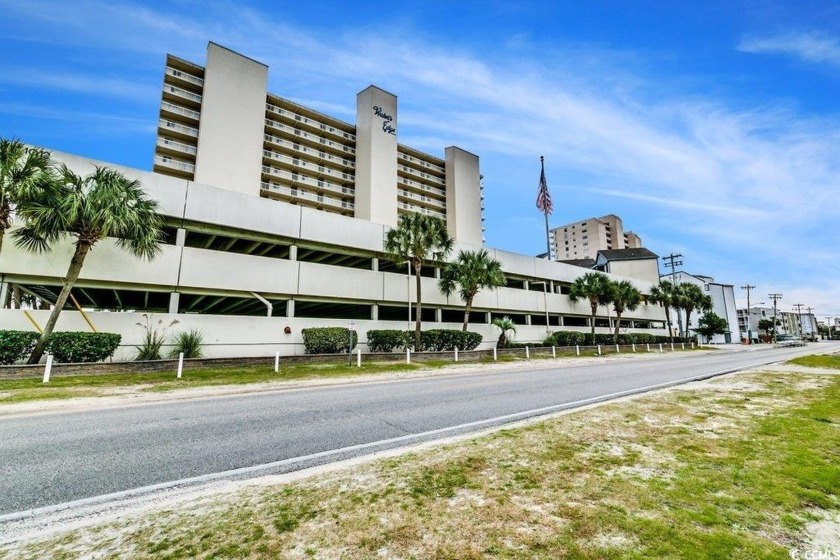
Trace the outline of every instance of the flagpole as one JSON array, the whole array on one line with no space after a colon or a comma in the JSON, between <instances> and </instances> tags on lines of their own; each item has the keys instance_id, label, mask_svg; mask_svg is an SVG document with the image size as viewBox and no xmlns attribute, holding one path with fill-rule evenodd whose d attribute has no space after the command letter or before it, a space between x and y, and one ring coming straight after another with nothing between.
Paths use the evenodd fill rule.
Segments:
<instances>
[{"instance_id":1,"label":"flagpole","mask_svg":"<svg viewBox=\"0 0 840 560\"><path fill-rule=\"evenodd\" d=\"M546 238L546 244L547 250L546 259L551 261L550 235L549 237L548 205L544 209L545 224ZM541 177L544 177L544 158L541 154L540 161L541 159Z\"/></svg>"}]
</instances>

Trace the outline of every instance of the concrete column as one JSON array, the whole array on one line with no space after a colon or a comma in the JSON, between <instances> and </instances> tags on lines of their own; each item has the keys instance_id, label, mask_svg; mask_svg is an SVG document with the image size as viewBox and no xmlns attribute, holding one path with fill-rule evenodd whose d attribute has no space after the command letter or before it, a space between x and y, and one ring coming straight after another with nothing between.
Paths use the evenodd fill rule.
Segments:
<instances>
[{"instance_id":1,"label":"concrete column","mask_svg":"<svg viewBox=\"0 0 840 560\"><path fill-rule=\"evenodd\" d=\"M291 245L289 249L289 260L293 261L297 261L297 253L298 247L295 245Z\"/></svg>"},{"instance_id":2,"label":"concrete column","mask_svg":"<svg viewBox=\"0 0 840 560\"><path fill-rule=\"evenodd\" d=\"M6 281L4 276L0 281L0 309L6 308L8 297L9 299L9 285Z\"/></svg>"},{"instance_id":3,"label":"concrete column","mask_svg":"<svg viewBox=\"0 0 840 560\"><path fill-rule=\"evenodd\" d=\"M373 304L372 306L371 304L371 320L376 321L378 320L378 306L377 304Z\"/></svg>"},{"instance_id":4,"label":"concrete column","mask_svg":"<svg viewBox=\"0 0 840 560\"><path fill-rule=\"evenodd\" d=\"M357 115L355 167L355 217L390 226L397 224L397 143L397 97L372 85L357 94Z\"/></svg>"},{"instance_id":5,"label":"concrete column","mask_svg":"<svg viewBox=\"0 0 840 560\"><path fill-rule=\"evenodd\" d=\"M559 315L558 318L558 325L560 326L564 326L564 319L562 315Z\"/></svg>"},{"instance_id":6,"label":"concrete column","mask_svg":"<svg viewBox=\"0 0 840 560\"><path fill-rule=\"evenodd\" d=\"M286 316L289 318L294 318L295 316L295 300L290 298L287 302L287 311Z\"/></svg>"},{"instance_id":7,"label":"concrete column","mask_svg":"<svg viewBox=\"0 0 840 560\"><path fill-rule=\"evenodd\" d=\"M442 322L442 309L439 308L435 310L435 321L439 323Z\"/></svg>"},{"instance_id":8,"label":"concrete column","mask_svg":"<svg viewBox=\"0 0 840 560\"><path fill-rule=\"evenodd\" d=\"M182 228L178 228L176 231L176 246L183 247L185 246L186 234L186 230Z\"/></svg>"},{"instance_id":9,"label":"concrete column","mask_svg":"<svg viewBox=\"0 0 840 560\"><path fill-rule=\"evenodd\" d=\"M451 236L458 241L469 244L479 246L483 245L480 176L478 156L454 146L445 148L445 179L446 201L446 216L447 228Z\"/></svg>"},{"instance_id":10,"label":"concrete column","mask_svg":"<svg viewBox=\"0 0 840 560\"><path fill-rule=\"evenodd\" d=\"M440 267L436 267L434 268L435 274L435 278L439 280L441 277L441 269Z\"/></svg>"},{"instance_id":11,"label":"concrete column","mask_svg":"<svg viewBox=\"0 0 840 560\"><path fill-rule=\"evenodd\" d=\"M377 271L379 270L378 265L379 267L379 260L376 256L371 259L371 270L373 271Z\"/></svg>"},{"instance_id":12,"label":"concrete column","mask_svg":"<svg viewBox=\"0 0 840 560\"><path fill-rule=\"evenodd\" d=\"M491 312L487 311L489 312L485 312L485 321L487 324L491 324L492 322L492 316Z\"/></svg>"},{"instance_id":13,"label":"concrete column","mask_svg":"<svg viewBox=\"0 0 840 560\"><path fill-rule=\"evenodd\" d=\"M526 325L529 325L529 327L532 323L531 319L531 315L529 314L527 315L526 316Z\"/></svg>"},{"instance_id":14,"label":"concrete column","mask_svg":"<svg viewBox=\"0 0 840 560\"><path fill-rule=\"evenodd\" d=\"M268 67L251 59L211 42L208 46L201 105L201 125L199 131L194 181L256 196L260 194L261 171L265 120Z\"/></svg>"},{"instance_id":15,"label":"concrete column","mask_svg":"<svg viewBox=\"0 0 840 560\"><path fill-rule=\"evenodd\" d=\"M526 279L524 282L523 280L523 287L525 290L529 290L529 283Z\"/></svg>"},{"instance_id":16,"label":"concrete column","mask_svg":"<svg viewBox=\"0 0 840 560\"><path fill-rule=\"evenodd\" d=\"M180 296L180 292L171 292L170 295L169 307L168 310L170 314L177 314L179 309Z\"/></svg>"}]
</instances>

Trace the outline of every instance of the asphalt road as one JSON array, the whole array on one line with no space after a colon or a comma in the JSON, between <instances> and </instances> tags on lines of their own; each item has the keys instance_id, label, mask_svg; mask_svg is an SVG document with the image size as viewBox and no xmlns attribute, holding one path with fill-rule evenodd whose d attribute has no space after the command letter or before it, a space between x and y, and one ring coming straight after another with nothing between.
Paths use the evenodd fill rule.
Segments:
<instances>
[{"instance_id":1,"label":"asphalt road","mask_svg":"<svg viewBox=\"0 0 840 560\"><path fill-rule=\"evenodd\" d=\"M827 349L828 343L814 347L791 349L764 348L750 351L681 354L562 368L437 376L414 379L320 387L63 414L48 414L0 419L0 515L177 481L179 486L215 478L238 478L287 472L417 442L449 436L580 405L665 384L735 370Z\"/></svg>"}]
</instances>

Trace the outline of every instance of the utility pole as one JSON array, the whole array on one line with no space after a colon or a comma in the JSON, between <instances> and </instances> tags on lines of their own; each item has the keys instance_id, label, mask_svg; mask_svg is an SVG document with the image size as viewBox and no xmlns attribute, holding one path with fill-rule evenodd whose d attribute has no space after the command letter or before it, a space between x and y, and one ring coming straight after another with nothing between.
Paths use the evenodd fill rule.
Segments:
<instances>
[{"instance_id":1,"label":"utility pole","mask_svg":"<svg viewBox=\"0 0 840 560\"><path fill-rule=\"evenodd\" d=\"M741 289L746 290L747 296L747 312L746 316L747 324L747 333L748 335L747 340L747 344L750 345L752 344L751 339L751 321L750 298L750 291L756 287L756 286L748 284L740 287Z\"/></svg>"},{"instance_id":2,"label":"utility pole","mask_svg":"<svg viewBox=\"0 0 840 560\"><path fill-rule=\"evenodd\" d=\"M676 260L683 257L683 255L671 253L667 256L661 258L665 261L664 266L671 269L671 274L672 284L676 287L676 277L675 275L676 267L683 264L683 260ZM682 337L682 322L680 313L678 308L674 308L678 321L679 336ZM669 324L669 330L671 327Z\"/></svg>"},{"instance_id":3,"label":"utility pole","mask_svg":"<svg viewBox=\"0 0 840 560\"><path fill-rule=\"evenodd\" d=\"M773 343L776 343L777 327L777 304L778 300L782 299L782 294L778 293L772 293L768 295L773 301Z\"/></svg>"},{"instance_id":4,"label":"utility pole","mask_svg":"<svg viewBox=\"0 0 840 560\"><path fill-rule=\"evenodd\" d=\"M796 309L797 313L797 318L799 335L801 339L803 333L801 315L801 311L805 304L798 303L791 306Z\"/></svg>"}]
</instances>

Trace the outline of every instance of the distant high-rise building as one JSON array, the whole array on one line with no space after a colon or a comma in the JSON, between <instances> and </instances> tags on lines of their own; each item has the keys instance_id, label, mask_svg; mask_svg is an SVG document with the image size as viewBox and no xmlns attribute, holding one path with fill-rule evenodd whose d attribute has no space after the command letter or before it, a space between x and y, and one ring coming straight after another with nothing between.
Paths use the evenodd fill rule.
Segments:
<instances>
[{"instance_id":1,"label":"distant high-rise building","mask_svg":"<svg viewBox=\"0 0 840 560\"><path fill-rule=\"evenodd\" d=\"M592 218L556 227L550 230L551 245L554 253L552 257L556 260L585 259L595 259L599 250L607 250L641 248L642 244L640 237L631 231L624 232L621 218L613 214L596 218Z\"/></svg>"}]
</instances>

